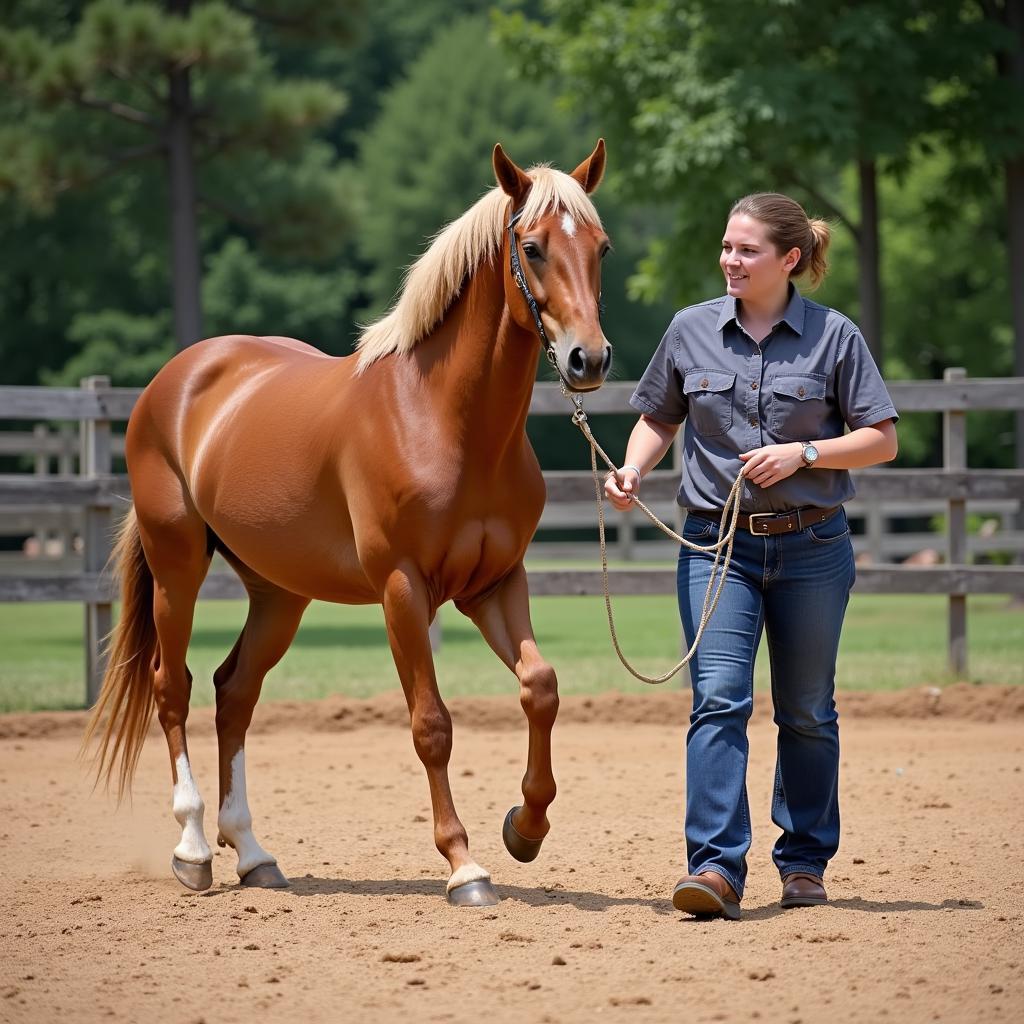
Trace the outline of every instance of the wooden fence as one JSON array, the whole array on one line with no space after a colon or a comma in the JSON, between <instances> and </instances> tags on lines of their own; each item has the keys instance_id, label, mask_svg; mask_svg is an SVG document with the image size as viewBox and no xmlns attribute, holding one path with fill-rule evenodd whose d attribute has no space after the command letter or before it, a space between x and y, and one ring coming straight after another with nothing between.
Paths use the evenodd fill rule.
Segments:
<instances>
[{"instance_id":1,"label":"wooden fence","mask_svg":"<svg viewBox=\"0 0 1024 1024\"><path fill-rule=\"evenodd\" d=\"M918 503L921 509L946 508L945 564L926 566L872 564L859 566L856 590L871 593L941 593L949 596L949 661L952 671L961 676L966 672L966 597L981 593L1024 595L1024 566L970 565L967 529L967 503L986 503L1005 512L1024 500L1024 470L971 470L967 468L966 419L968 411L1024 408L1024 378L969 379L962 369L949 369L943 381L892 382L889 389L900 412L941 412L943 416L943 467L914 470L882 468L854 472L860 509L877 526L886 503ZM0 475L0 508L80 510L84 565L81 571L0 576L0 601L74 601L84 603L86 698L92 704L102 676L101 639L111 630L114 584L103 571L109 556L115 513L131 496L128 478L112 473L114 452L119 446L110 424L127 420L140 390L110 387L106 377L85 379L81 388L0 387L0 420L79 421L79 474L71 475L66 438L44 457L65 457L58 476L37 474ZM531 595L596 595L602 593L600 570L530 568ZM610 586L614 594L675 594L675 567L657 568L615 568ZM593 485L589 471L546 472L549 508L593 501ZM612 382L585 399L590 416L627 413L634 383ZM653 472L644 482L645 502L671 509L678 481L677 468ZM536 386L530 414L568 416L570 408L554 384ZM205 580L200 596L210 599L243 597L244 591L234 574L217 572ZM1015 531L1007 540L1018 551L1020 536ZM0 454L16 450L10 443Z\"/></svg>"}]
</instances>

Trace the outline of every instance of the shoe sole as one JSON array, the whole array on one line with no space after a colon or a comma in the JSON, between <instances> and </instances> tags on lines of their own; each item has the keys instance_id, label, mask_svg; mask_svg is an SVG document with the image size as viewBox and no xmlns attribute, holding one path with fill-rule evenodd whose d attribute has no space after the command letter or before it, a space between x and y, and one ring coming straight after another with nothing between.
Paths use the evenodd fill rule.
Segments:
<instances>
[{"instance_id":1,"label":"shoe sole","mask_svg":"<svg viewBox=\"0 0 1024 1024\"><path fill-rule=\"evenodd\" d=\"M693 882L679 884L673 891L672 902L675 909L701 917L723 917L729 920L740 920L741 911L738 903L724 900L712 889L708 886Z\"/></svg>"},{"instance_id":2,"label":"shoe sole","mask_svg":"<svg viewBox=\"0 0 1024 1024\"><path fill-rule=\"evenodd\" d=\"M791 897L780 900L780 906L784 909L803 907L826 905L828 901L827 897Z\"/></svg>"}]
</instances>

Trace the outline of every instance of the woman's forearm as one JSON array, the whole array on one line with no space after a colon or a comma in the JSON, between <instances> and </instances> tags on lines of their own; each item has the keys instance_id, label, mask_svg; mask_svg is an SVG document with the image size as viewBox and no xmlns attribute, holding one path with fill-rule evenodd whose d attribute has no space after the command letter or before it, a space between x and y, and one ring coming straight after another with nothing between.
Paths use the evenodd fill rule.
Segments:
<instances>
[{"instance_id":1,"label":"woman's forearm","mask_svg":"<svg viewBox=\"0 0 1024 1024\"><path fill-rule=\"evenodd\" d=\"M881 423L856 429L841 437L812 442L819 452L819 457L813 468L840 469L855 469L867 467L890 461L896 457L898 446L895 425L891 419Z\"/></svg>"},{"instance_id":2,"label":"woman's forearm","mask_svg":"<svg viewBox=\"0 0 1024 1024\"><path fill-rule=\"evenodd\" d=\"M642 415L635 425L628 442L623 465L635 465L640 471L644 476L657 465L668 451L679 429L678 425L667 424Z\"/></svg>"}]
</instances>

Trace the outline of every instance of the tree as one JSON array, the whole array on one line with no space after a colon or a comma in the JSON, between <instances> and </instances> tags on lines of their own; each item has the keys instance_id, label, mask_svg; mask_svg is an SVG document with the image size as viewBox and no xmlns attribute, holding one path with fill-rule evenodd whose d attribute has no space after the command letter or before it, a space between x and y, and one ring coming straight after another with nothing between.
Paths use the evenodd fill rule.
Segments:
<instances>
[{"instance_id":1,"label":"tree","mask_svg":"<svg viewBox=\"0 0 1024 1024\"><path fill-rule=\"evenodd\" d=\"M200 205L216 220L241 224L248 232L286 247L309 245L319 254L335 249L349 221L345 184L330 150L306 145L312 133L330 122L343 109L344 97L327 82L277 77L261 37L269 32L314 34L323 40L349 40L352 29L352 6L269 0L236 11L224 3L166 0L164 7L138 0L98 0L89 4L32 4L21 27L0 30L0 76L18 96L12 105L19 116L0 132L0 184L41 208L52 206L64 193L90 187L154 159L163 165L171 254L175 335L180 348L202 337Z\"/></svg>"},{"instance_id":2,"label":"tree","mask_svg":"<svg viewBox=\"0 0 1024 1024\"><path fill-rule=\"evenodd\" d=\"M1024 0L946 0L945 21L952 26L942 63L953 69L935 101L941 112L939 125L943 141L957 153L967 173L960 174L960 192L973 196L989 187L994 172L1002 179L1004 206L1003 230L998 233L1006 238L1006 268L1010 282L1009 303L1014 339L1014 374L1024 377L1024 114ZM1016 417L1017 466L1024 467L1024 411Z\"/></svg>"},{"instance_id":3,"label":"tree","mask_svg":"<svg viewBox=\"0 0 1024 1024\"><path fill-rule=\"evenodd\" d=\"M697 293L694 276L686 270L686 253L694 243L714 245L730 199L749 191L770 188L792 192L843 225L857 241L861 325L878 362L882 361L878 183L879 166L905 166L921 133L929 129L929 99L936 72L927 63L926 33L937 27L918 0L829 0L813 5L780 0L751 0L741 9L707 0L642 0L627 6L608 0L548 0L549 23L532 23L514 13L499 20L502 37L515 45L527 71L557 73L574 95L607 120L612 137L636 156L627 174L636 192L653 192L678 208L672 247L660 246L642 268L649 294L672 281ZM858 197L852 207L839 202L839 172L852 165L858 176Z\"/></svg>"}]
</instances>

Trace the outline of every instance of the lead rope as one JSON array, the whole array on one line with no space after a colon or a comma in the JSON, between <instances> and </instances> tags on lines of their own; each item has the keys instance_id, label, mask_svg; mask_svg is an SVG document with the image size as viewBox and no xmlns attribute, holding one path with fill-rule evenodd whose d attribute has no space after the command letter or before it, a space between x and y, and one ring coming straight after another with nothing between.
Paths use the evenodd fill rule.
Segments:
<instances>
[{"instance_id":1,"label":"lead rope","mask_svg":"<svg viewBox=\"0 0 1024 1024\"><path fill-rule=\"evenodd\" d=\"M741 470L734 482L722 510L722 522L730 522L725 537L710 545L695 544L678 534L660 520L635 494L631 500L663 533L689 549L707 553L716 552L704 598L699 625L693 643L683 658L671 669L662 675L653 677L645 675L633 667L622 652L615 627L610 594L604 515L604 497L598 473L597 458L598 454L614 474L617 470L592 433L580 397L568 390L549 349L548 356L558 372L560 390L575 407L571 420L581 431L591 447L591 467L595 488L600 544L603 591L610 633L615 652L624 668L637 679L652 685L663 683L680 671L692 658L718 603L731 560L740 507L740 494L743 478ZM716 576L723 558L724 549L724 562L716 585Z\"/></svg>"}]
</instances>

